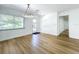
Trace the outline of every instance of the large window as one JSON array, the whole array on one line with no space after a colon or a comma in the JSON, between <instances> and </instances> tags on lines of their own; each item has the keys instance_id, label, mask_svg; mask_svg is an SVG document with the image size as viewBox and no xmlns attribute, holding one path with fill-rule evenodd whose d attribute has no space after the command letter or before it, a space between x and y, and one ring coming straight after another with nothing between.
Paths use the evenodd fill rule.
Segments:
<instances>
[{"instance_id":1,"label":"large window","mask_svg":"<svg viewBox=\"0 0 79 59\"><path fill-rule=\"evenodd\" d=\"M22 17L18 17L9 15L0 14L0 30L12 29L16 29L23 28L24 27L23 22L24 21Z\"/></svg>"}]
</instances>

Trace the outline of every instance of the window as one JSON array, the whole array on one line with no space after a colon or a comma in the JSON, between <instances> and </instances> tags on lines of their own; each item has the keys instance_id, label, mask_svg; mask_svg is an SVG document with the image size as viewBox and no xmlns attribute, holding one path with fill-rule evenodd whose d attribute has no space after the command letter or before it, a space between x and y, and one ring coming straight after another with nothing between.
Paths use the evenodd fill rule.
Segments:
<instances>
[{"instance_id":1,"label":"window","mask_svg":"<svg viewBox=\"0 0 79 59\"><path fill-rule=\"evenodd\" d=\"M0 30L13 29L17 29L25 27L23 25L23 21L24 21L22 17L18 17L9 15L0 14Z\"/></svg>"}]
</instances>

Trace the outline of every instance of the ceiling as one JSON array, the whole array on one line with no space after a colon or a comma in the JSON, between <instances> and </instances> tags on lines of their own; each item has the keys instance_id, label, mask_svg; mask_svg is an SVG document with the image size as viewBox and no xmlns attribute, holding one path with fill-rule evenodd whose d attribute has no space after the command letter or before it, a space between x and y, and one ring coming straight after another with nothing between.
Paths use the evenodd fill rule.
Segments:
<instances>
[{"instance_id":1,"label":"ceiling","mask_svg":"<svg viewBox=\"0 0 79 59\"><path fill-rule=\"evenodd\" d=\"M69 10L77 8L79 8L79 4L32 4L29 6L33 9L38 10L41 12L39 13L46 14L57 11L58 12L62 11ZM18 15L24 14L25 10L26 12L27 4L2 4L1 3L0 8L1 13L3 10L10 13L12 12L16 14L20 14Z\"/></svg>"}]
</instances>

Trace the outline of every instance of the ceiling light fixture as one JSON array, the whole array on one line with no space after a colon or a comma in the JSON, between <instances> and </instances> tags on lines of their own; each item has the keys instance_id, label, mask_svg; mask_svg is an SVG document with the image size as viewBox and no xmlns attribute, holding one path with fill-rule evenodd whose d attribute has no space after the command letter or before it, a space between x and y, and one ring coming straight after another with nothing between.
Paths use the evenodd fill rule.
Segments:
<instances>
[{"instance_id":1,"label":"ceiling light fixture","mask_svg":"<svg viewBox=\"0 0 79 59\"><path fill-rule=\"evenodd\" d=\"M35 10L30 7L30 4L27 4L27 8L25 12L24 17L33 17L39 15L39 10Z\"/></svg>"}]
</instances>

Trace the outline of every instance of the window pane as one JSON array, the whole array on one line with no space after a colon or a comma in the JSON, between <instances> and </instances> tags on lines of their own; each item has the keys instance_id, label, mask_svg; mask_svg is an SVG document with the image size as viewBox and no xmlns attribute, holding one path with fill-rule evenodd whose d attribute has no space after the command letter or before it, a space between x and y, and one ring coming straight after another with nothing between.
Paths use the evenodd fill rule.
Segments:
<instances>
[{"instance_id":1,"label":"window pane","mask_svg":"<svg viewBox=\"0 0 79 59\"><path fill-rule=\"evenodd\" d=\"M21 17L15 17L13 16L0 14L0 30L8 29L12 29L23 28L23 18Z\"/></svg>"},{"instance_id":2,"label":"window pane","mask_svg":"<svg viewBox=\"0 0 79 59\"><path fill-rule=\"evenodd\" d=\"M15 28L22 28L23 26L23 18L19 17L15 17L15 22L14 20Z\"/></svg>"}]
</instances>

